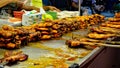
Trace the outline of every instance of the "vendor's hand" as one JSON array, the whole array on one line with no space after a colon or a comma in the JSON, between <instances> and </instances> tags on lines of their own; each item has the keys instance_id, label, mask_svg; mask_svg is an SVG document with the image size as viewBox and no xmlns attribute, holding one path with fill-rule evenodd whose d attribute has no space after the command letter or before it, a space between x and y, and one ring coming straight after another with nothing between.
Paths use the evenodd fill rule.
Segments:
<instances>
[{"instance_id":1,"label":"vendor's hand","mask_svg":"<svg viewBox=\"0 0 120 68\"><path fill-rule=\"evenodd\" d=\"M100 11L102 11L106 8L102 5L100 5L101 9L100 7Z\"/></svg>"},{"instance_id":2,"label":"vendor's hand","mask_svg":"<svg viewBox=\"0 0 120 68\"><path fill-rule=\"evenodd\" d=\"M49 10L60 12L60 11L62 11L57 8L53 6L48 6Z\"/></svg>"},{"instance_id":3,"label":"vendor's hand","mask_svg":"<svg viewBox=\"0 0 120 68\"><path fill-rule=\"evenodd\" d=\"M102 11L106 8L102 5L97 5L96 4L95 9L99 11Z\"/></svg>"}]
</instances>

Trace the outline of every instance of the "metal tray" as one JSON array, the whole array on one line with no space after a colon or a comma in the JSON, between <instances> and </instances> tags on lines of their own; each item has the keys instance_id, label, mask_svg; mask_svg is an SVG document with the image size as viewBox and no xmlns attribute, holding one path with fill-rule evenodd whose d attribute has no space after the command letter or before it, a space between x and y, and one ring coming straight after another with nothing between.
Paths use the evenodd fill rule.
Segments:
<instances>
[{"instance_id":1,"label":"metal tray","mask_svg":"<svg viewBox=\"0 0 120 68\"><path fill-rule=\"evenodd\" d=\"M0 28L4 25L9 25L15 27L19 27L23 24L20 22L18 22L14 23L16 22L13 23L8 21L8 19L0 19Z\"/></svg>"},{"instance_id":2,"label":"metal tray","mask_svg":"<svg viewBox=\"0 0 120 68\"><path fill-rule=\"evenodd\" d=\"M68 64L69 65L70 65L74 63L77 63L81 65L81 64L91 57L93 54L98 53L101 48L98 47L93 50L90 50L82 48L75 48L77 49L67 47L67 45L65 45L65 40L68 39L72 38L73 36L76 37L80 37L80 38L85 36L86 35L88 31L86 30L76 30L78 31L74 31L70 33L68 33L64 35L59 39L56 39L44 41L32 42L27 45L27 46L20 48L22 49L17 49L15 50L20 50L24 52L24 53L29 55L29 59L34 59L32 60L36 59L34 60L40 59L40 57L50 57L61 58L61 56L57 55L57 57L55 51L58 51L59 53L63 53L67 54L66 53L73 56L79 55L79 56L76 60L72 61L68 61L64 62ZM17 64L10 66L6 66L4 67L11 68L29 68L29 63L28 65L27 61L23 62L18 62ZM0 58L3 57L3 53L7 50L5 49L0 49ZM82 57L81 54L85 52L89 52L88 53L86 56ZM64 52L59 52L62 50ZM51 68L53 67L48 67Z\"/></svg>"}]
</instances>

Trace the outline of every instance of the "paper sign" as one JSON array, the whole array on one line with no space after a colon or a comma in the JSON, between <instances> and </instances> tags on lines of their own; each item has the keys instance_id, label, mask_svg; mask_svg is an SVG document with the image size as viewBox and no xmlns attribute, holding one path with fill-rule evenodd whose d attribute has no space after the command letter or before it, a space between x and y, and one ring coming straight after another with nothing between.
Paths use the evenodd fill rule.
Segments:
<instances>
[{"instance_id":1,"label":"paper sign","mask_svg":"<svg viewBox=\"0 0 120 68\"><path fill-rule=\"evenodd\" d=\"M33 5L31 6L34 6L38 8L42 7L43 5L42 4L42 0L32 0L31 4Z\"/></svg>"}]
</instances>

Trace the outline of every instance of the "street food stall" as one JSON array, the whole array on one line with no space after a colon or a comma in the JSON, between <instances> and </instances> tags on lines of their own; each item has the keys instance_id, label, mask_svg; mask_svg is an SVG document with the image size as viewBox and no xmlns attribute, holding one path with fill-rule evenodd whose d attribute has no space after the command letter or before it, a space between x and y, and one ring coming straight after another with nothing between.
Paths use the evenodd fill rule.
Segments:
<instances>
[{"instance_id":1,"label":"street food stall","mask_svg":"<svg viewBox=\"0 0 120 68\"><path fill-rule=\"evenodd\" d=\"M14 68L19 67L24 67L28 68L41 67L55 67L57 68L62 67L67 68L71 65L75 63L81 64L85 61L91 56L95 53L100 51L101 50L99 47L86 45L85 47L83 46L78 47L76 48L77 45L73 43L73 46L70 46L66 43L69 43L69 39L81 38L85 39L87 38L83 38L89 33L89 30L85 28L91 27L96 24L104 22L104 16L96 14L88 17L86 16L82 16L72 17L59 19L51 21L47 21L38 23L28 26L14 27L6 25L2 26L1 31L1 59L1 64L5 65L6 68L6 66ZM26 61L22 62L18 62L17 64L13 65L7 65L4 63L10 63L16 60L16 61L20 61L14 58L14 60L11 60L12 57L9 58L7 57L2 58L4 54L6 55L7 53L5 53L6 51L15 51L15 56L17 51L21 53L21 51L26 54L28 55L28 59ZM91 23L87 21L90 21L91 20L89 19L93 19ZM14 57L14 52L13 53L13 55L9 55ZM17 53L18 57L19 55L19 53ZM9 54L9 52L8 53Z\"/></svg>"},{"instance_id":2,"label":"street food stall","mask_svg":"<svg viewBox=\"0 0 120 68\"><path fill-rule=\"evenodd\" d=\"M78 11L69 11L53 12L51 11L46 14L41 13L34 10L30 11L26 11L24 10L21 18L10 18L12 17L5 18L0 19L0 67L3 68L80 68L104 68L119 67L119 63L117 63L113 61L117 60L117 62L119 62L118 56L116 55L119 51L120 39L120 30L120 12L115 12L114 17L108 18L104 16L99 14L95 14L80 16ZM111 63L112 61L115 63Z\"/></svg>"}]
</instances>

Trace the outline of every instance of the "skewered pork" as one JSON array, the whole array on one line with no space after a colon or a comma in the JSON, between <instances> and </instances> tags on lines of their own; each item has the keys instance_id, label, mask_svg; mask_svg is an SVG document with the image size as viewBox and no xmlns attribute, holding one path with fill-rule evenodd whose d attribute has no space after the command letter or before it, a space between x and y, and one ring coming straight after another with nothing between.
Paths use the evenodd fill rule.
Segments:
<instances>
[{"instance_id":1,"label":"skewered pork","mask_svg":"<svg viewBox=\"0 0 120 68\"><path fill-rule=\"evenodd\" d=\"M89 38L96 39L100 39L105 40L109 38L117 36L114 34L100 34L93 32L95 33L90 33L87 35Z\"/></svg>"},{"instance_id":2,"label":"skewered pork","mask_svg":"<svg viewBox=\"0 0 120 68\"><path fill-rule=\"evenodd\" d=\"M105 27L109 27L113 28L120 29L120 25L119 25L107 24L105 23L100 26Z\"/></svg>"},{"instance_id":3,"label":"skewered pork","mask_svg":"<svg viewBox=\"0 0 120 68\"><path fill-rule=\"evenodd\" d=\"M11 51L7 51L4 55L4 57L0 59L0 63L12 64L13 63L19 61L23 61L27 60L28 56L28 55L25 54L21 51L15 52Z\"/></svg>"},{"instance_id":4,"label":"skewered pork","mask_svg":"<svg viewBox=\"0 0 120 68\"><path fill-rule=\"evenodd\" d=\"M30 33L29 36L29 41L36 41L40 40L41 34L40 32L33 32L35 33Z\"/></svg>"},{"instance_id":5,"label":"skewered pork","mask_svg":"<svg viewBox=\"0 0 120 68\"><path fill-rule=\"evenodd\" d=\"M118 13L115 13L115 18L120 18L120 12L116 12Z\"/></svg>"},{"instance_id":6,"label":"skewered pork","mask_svg":"<svg viewBox=\"0 0 120 68\"><path fill-rule=\"evenodd\" d=\"M47 28L36 28L37 31L49 31L49 29Z\"/></svg>"},{"instance_id":7,"label":"skewered pork","mask_svg":"<svg viewBox=\"0 0 120 68\"><path fill-rule=\"evenodd\" d=\"M112 22L108 21L104 23L108 24L119 25L120 25L120 22Z\"/></svg>"},{"instance_id":8,"label":"skewered pork","mask_svg":"<svg viewBox=\"0 0 120 68\"><path fill-rule=\"evenodd\" d=\"M0 31L0 45L1 43L0 47L11 48L9 49L18 48L24 45L27 45L28 41L31 42L31 41L46 40L46 39L48 40L53 38L57 38L68 32L75 30L81 29L85 29L85 28L89 27L89 25L99 24L97 23L102 22L103 19L104 21L104 16L99 15L97 14L93 14L95 15L85 16L81 16L70 18L66 18L60 19L53 21L45 21L43 24L42 22L38 24L36 24L29 26L18 27L14 28L10 26L3 26L1 30Z\"/></svg>"},{"instance_id":9,"label":"skewered pork","mask_svg":"<svg viewBox=\"0 0 120 68\"><path fill-rule=\"evenodd\" d=\"M2 28L2 30L13 31L15 29L11 26L7 25L3 25Z\"/></svg>"},{"instance_id":10,"label":"skewered pork","mask_svg":"<svg viewBox=\"0 0 120 68\"><path fill-rule=\"evenodd\" d=\"M97 45L101 44L101 41L97 40L95 40L84 38L80 38L82 39L76 39L70 40L66 40L66 45L68 45L70 47L84 47L89 49L93 48L92 49L96 47L95 45ZM96 44L97 43L99 44Z\"/></svg>"},{"instance_id":11,"label":"skewered pork","mask_svg":"<svg viewBox=\"0 0 120 68\"><path fill-rule=\"evenodd\" d=\"M92 33L93 32L96 32L101 34L105 34L109 33L114 34L119 34L120 32L119 30L113 28L105 27L97 27L95 28L91 28Z\"/></svg>"},{"instance_id":12,"label":"skewered pork","mask_svg":"<svg viewBox=\"0 0 120 68\"><path fill-rule=\"evenodd\" d=\"M45 40L51 39L51 36L49 35L43 35L43 37L42 35L40 39Z\"/></svg>"},{"instance_id":13,"label":"skewered pork","mask_svg":"<svg viewBox=\"0 0 120 68\"><path fill-rule=\"evenodd\" d=\"M108 18L108 21L115 22L119 22L120 20L120 18Z\"/></svg>"}]
</instances>

